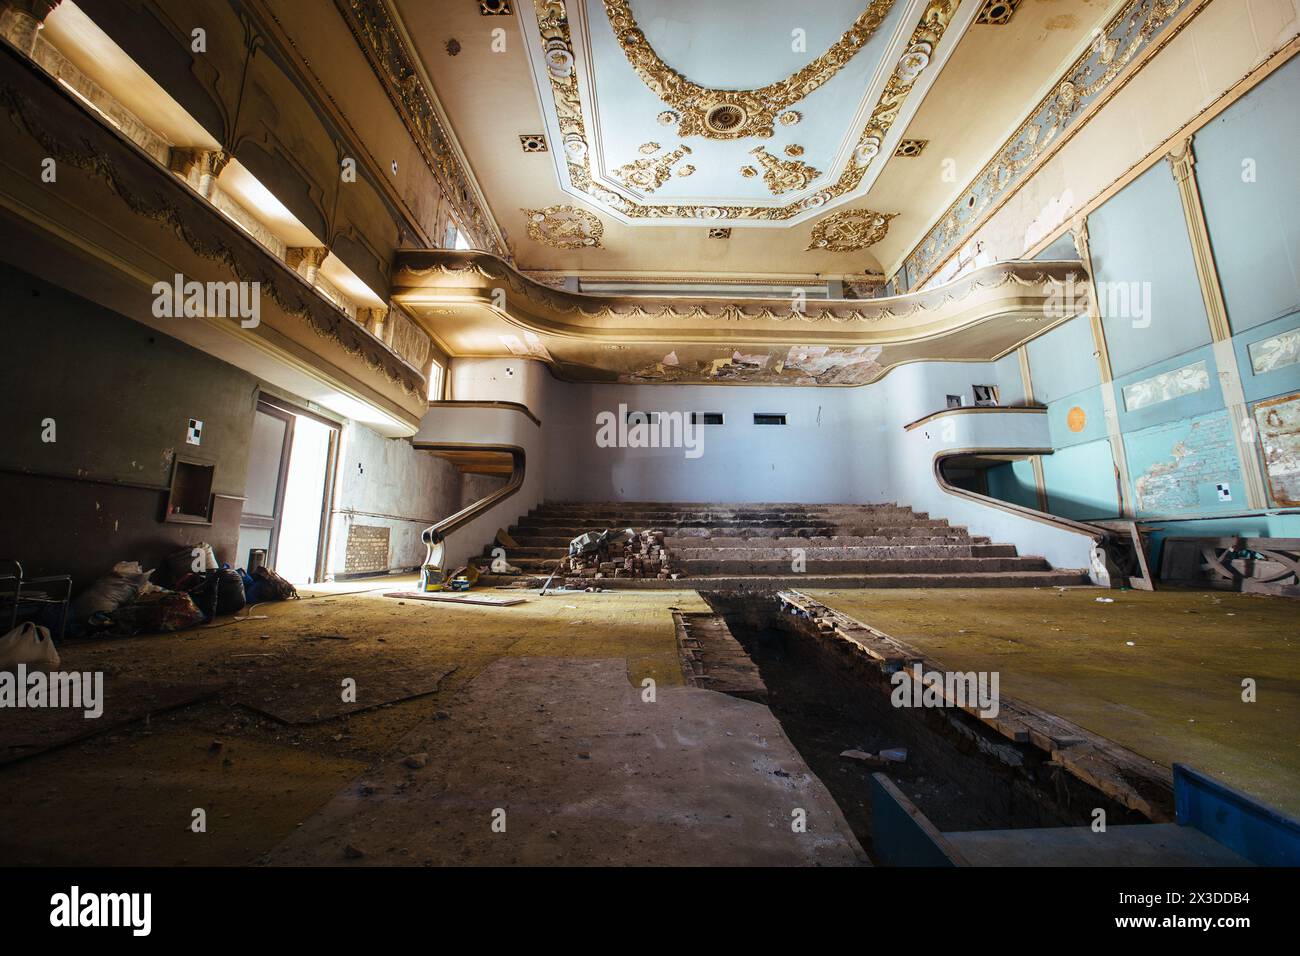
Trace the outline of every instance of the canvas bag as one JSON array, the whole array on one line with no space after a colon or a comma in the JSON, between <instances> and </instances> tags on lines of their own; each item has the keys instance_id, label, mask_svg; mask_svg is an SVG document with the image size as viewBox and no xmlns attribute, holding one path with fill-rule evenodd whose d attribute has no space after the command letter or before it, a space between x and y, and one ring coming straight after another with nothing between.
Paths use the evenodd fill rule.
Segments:
<instances>
[{"instance_id":1,"label":"canvas bag","mask_svg":"<svg viewBox=\"0 0 1300 956\"><path fill-rule=\"evenodd\" d=\"M47 628L36 625L31 622L24 622L0 638L0 670L5 670L15 667L19 664L43 668L54 669L60 665L60 657L54 645Z\"/></svg>"}]
</instances>

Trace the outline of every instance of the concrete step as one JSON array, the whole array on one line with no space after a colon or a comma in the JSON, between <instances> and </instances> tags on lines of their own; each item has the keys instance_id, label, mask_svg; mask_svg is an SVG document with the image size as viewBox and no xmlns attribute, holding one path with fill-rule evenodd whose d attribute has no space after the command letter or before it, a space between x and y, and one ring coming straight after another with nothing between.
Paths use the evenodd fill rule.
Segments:
<instances>
[{"instance_id":1,"label":"concrete step","mask_svg":"<svg viewBox=\"0 0 1300 956\"><path fill-rule=\"evenodd\" d=\"M1050 570L1050 566L1042 557L897 557L873 559L807 559L802 574L942 574L949 573L1043 571ZM707 558L675 561L673 568L687 577L722 575L779 575L793 572L792 561L788 559L745 560Z\"/></svg>"},{"instance_id":2,"label":"concrete step","mask_svg":"<svg viewBox=\"0 0 1300 956\"><path fill-rule=\"evenodd\" d=\"M921 574L1049 570L1050 566L1043 558L1034 556L978 557L966 555L905 555L899 556L864 558L838 557L805 559L803 572L794 572L792 557L744 560L712 556L684 559L674 555L672 569L685 577L723 575L844 574L911 573ZM530 557L508 556L507 560L525 574L548 574L555 570L559 557ZM623 565L620 559L614 561L614 565Z\"/></svg>"},{"instance_id":3,"label":"concrete step","mask_svg":"<svg viewBox=\"0 0 1300 956\"><path fill-rule=\"evenodd\" d=\"M909 520L920 516L908 509L880 509L837 512L816 511L798 512L724 511L699 511L677 510L658 512L620 511L585 511L559 512L548 509L535 509L527 515L527 520L544 520L567 523L578 521L604 522L612 525L625 523L640 527L653 526L659 523L679 524L684 523L701 524L737 521L756 523L769 523L792 522L804 524L855 522L860 524L867 519Z\"/></svg>"},{"instance_id":4,"label":"concrete step","mask_svg":"<svg viewBox=\"0 0 1300 956\"><path fill-rule=\"evenodd\" d=\"M703 525L660 523L649 527L632 525L636 530L664 530L669 537L804 537L846 535L870 536L914 533L917 528L932 533L930 529L949 528L942 519L915 519L909 522L887 523L868 523L857 525L803 525L783 523L761 524L739 522ZM620 527L620 525L597 523L575 523L563 524L548 520L525 518L522 523L510 526L509 533L514 538L537 536L562 537L568 540L582 534Z\"/></svg>"},{"instance_id":5,"label":"concrete step","mask_svg":"<svg viewBox=\"0 0 1300 956\"><path fill-rule=\"evenodd\" d=\"M688 504L684 503L604 502L600 503L545 503L534 507L533 512L549 512L565 514L714 513L788 513L795 514L818 513L868 513L876 511L911 511L910 506L889 502L861 504L723 503Z\"/></svg>"},{"instance_id":6,"label":"concrete step","mask_svg":"<svg viewBox=\"0 0 1300 956\"><path fill-rule=\"evenodd\" d=\"M965 543L913 544L911 538L907 544L896 543L868 546L821 547L813 546L729 548L716 548L711 539L703 539L700 547L669 549L671 557L684 561L701 560L750 561L790 561L799 556L808 561L819 560L836 561L840 560L869 559L971 557L996 558L1013 558L1018 556L1014 545L980 545Z\"/></svg>"},{"instance_id":7,"label":"concrete step","mask_svg":"<svg viewBox=\"0 0 1300 956\"><path fill-rule=\"evenodd\" d=\"M969 539L909 537L905 538L859 537L848 539L859 544L833 545L824 543L836 540L829 538L739 539L735 544L719 544L720 539L704 538L684 538L668 544L670 554L684 559L708 557L752 559L792 557L792 549L803 549L807 558L908 556L905 552L920 556L952 555L1002 557L1016 556L1015 546L1009 545L994 545ZM568 540L554 538L552 543L541 547L530 542L549 539L521 539L518 547L506 549L507 560L535 558L556 559L568 554ZM491 556L498 544L489 544L483 551L484 556Z\"/></svg>"},{"instance_id":8,"label":"concrete step","mask_svg":"<svg viewBox=\"0 0 1300 956\"><path fill-rule=\"evenodd\" d=\"M956 545L989 544L988 538L970 536L963 530L953 528L939 529L924 528L917 529L884 529L892 532L873 535L841 535L798 537L785 536L777 537L760 536L748 537L717 536L705 538L694 536L666 537L665 544L671 551L691 548L738 549L781 547L824 548L870 547L884 545Z\"/></svg>"},{"instance_id":9,"label":"concrete step","mask_svg":"<svg viewBox=\"0 0 1300 956\"><path fill-rule=\"evenodd\" d=\"M794 588L923 588L946 587L1058 587L1091 586L1085 570L1058 569L1043 571L935 573L925 573L730 575L694 577L682 576L675 580L624 578L556 578L552 586L597 587L604 589L642 589L770 592ZM517 577L487 574L479 579L484 586L507 586L521 581ZM533 576L532 586L541 587L545 576Z\"/></svg>"}]
</instances>

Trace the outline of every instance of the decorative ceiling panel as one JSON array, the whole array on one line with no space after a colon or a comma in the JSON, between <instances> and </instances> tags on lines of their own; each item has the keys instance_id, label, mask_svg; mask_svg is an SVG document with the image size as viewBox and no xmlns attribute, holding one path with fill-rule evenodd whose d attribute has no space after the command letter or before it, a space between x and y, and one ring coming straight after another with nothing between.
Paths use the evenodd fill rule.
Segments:
<instances>
[{"instance_id":1,"label":"decorative ceiling panel","mask_svg":"<svg viewBox=\"0 0 1300 956\"><path fill-rule=\"evenodd\" d=\"M979 8L978 0L828 0L815 11L778 0L720 0L706 4L674 0L534 0L520 17L562 188L630 224L699 224L701 220L743 220L758 225L791 225L862 194L870 187L951 50Z\"/></svg>"}]
</instances>

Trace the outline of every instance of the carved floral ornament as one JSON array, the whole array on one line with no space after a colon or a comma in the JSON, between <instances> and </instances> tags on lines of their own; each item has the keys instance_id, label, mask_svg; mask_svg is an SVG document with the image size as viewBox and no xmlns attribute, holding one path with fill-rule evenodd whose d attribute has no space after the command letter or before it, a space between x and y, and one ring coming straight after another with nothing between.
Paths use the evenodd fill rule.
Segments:
<instances>
[{"instance_id":1,"label":"carved floral ornament","mask_svg":"<svg viewBox=\"0 0 1300 956\"><path fill-rule=\"evenodd\" d=\"M597 216L585 210L566 205L553 205L540 209L523 209L527 222L527 234L529 238L554 248L565 249L600 248L603 234L603 224Z\"/></svg>"},{"instance_id":2,"label":"carved floral ornament","mask_svg":"<svg viewBox=\"0 0 1300 956\"><path fill-rule=\"evenodd\" d=\"M843 169L832 183L784 206L678 204L650 205L610 188L593 178L588 140L568 18L563 0L533 0L547 75L565 151L567 173L571 185L630 219L741 220L785 221L817 209L858 187L899 115L917 77L929 66L931 55L950 24L958 6L958 0L929 0L909 39L905 53L886 84ZM719 140L771 134L772 124L795 125L802 119L800 112L788 107L829 80L865 42L891 5L876 0L840 40L809 66L781 82L755 91L709 90L694 84L662 63L640 33L627 0L605 0L606 11L633 68L670 108L660 112L656 120L665 127L676 124L678 136L700 135ZM772 97L755 106L750 97ZM652 84L646 76L659 76Z\"/></svg>"},{"instance_id":3,"label":"carved floral ornament","mask_svg":"<svg viewBox=\"0 0 1300 956\"><path fill-rule=\"evenodd\" d=\"M889 223L897 214L881 213L866 209L850 209L836 213L821 220L813 227L808 250L822 250L838 252L864 249L882 240L887 233Z\"/></svg>"},{"instance_id":4,"label":"carved floral ornament","mask_svg":"<svg viewBox=\"0 0 1300 956\"><path fill-rule=\"evenodd\" d=\"M678 131L682 137L694 135L721 140L773 135L776 116L832 79L861 49L881 25L896 0L872 0L847 31L830 48L800 70L778 82L753 90L716 90L697 85L667 65L647 41L631 9L629 0L605 0L604 6L615 36L629 63L647 86L680 116Z\"/></svg>"}]
</instances>

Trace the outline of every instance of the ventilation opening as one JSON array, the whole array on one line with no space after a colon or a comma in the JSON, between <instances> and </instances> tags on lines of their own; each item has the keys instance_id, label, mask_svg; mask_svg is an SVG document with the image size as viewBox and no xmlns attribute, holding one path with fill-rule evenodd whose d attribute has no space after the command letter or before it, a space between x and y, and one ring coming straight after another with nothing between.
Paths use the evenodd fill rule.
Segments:
<instances>
[{"instance_id":1,"label":"ventilation opening","mask_svg":"<svg viewBox=\"0 0 1300 956\"><path fill-rule=\"evenodd\" d=\"M755 425L786 425L788 420L785 413L755 413L753 417L753 421Z\"/></svg>"},{"instance_id":2,"label":"ventilation opening","mask_svg":"<svg viewBox=\"0 0 1300 956\"><path fill-rule=\"evenodd\" d=\"M724 424L724 417L723 413L713 412L691 412L691 425L716 425L720 426Z\"/></svg>"}]
</instances>

